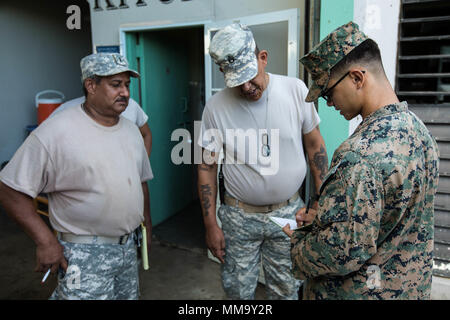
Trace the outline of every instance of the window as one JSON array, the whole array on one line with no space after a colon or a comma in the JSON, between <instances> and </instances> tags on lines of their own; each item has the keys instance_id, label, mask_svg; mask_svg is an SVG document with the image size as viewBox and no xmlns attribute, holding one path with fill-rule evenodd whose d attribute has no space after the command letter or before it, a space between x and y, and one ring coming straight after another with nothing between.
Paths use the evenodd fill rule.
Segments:
<instances>
[{"instance_id":1,"label":"window","mask_svg":"<svg viewBox=\"0 0 450 320\"><path fill-rule=\"evenodd\" d=\"M438 143L440 153L439 184L435 202L435 222L434 275L449 277L450 273L450 27L450 0L402 0L399 35L399 45L396 84L396 91L400 99L408 101L410 110L414 112L426 125Z\"/></svg>"}]
</instances>

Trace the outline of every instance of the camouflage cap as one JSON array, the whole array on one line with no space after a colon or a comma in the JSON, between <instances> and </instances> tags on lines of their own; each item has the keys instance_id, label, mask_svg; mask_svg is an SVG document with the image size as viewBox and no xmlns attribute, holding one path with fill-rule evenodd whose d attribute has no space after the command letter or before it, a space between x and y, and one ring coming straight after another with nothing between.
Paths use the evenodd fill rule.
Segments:
<instances>
[{"instance_id":1,"label":"camouflage cap","mask_svg":"<svg viewBox=\"0 0 450 320\"><path fill-rule=\"evenodd\" d=\"M221 67L224 74L226 86L232 88L240 85L254 78L258 73L258 67L257 58L255 54L256 44L251 31L247 26L239 24L231 24L218 31L213 38L210 45L209 53L217 65Z\"/></svg>"},{"instance_id":2,"label":"camouflage cap","mask_svg":"<svg viewBox=\"0 0 450 320\"><path fill-rule=\"evenodd\" d=\"M305 100L307 102L311 102L317 100L326 89L330 78L330 70L346 56L349 52L369 38L359 29L357 24L353 22L349 22L333 31L306 55L300 59L300 61L311 75L314 82L309 89L309 92Z\"/></svg>"},{"instance_id":3,"label":"camouflage cap","mask_svg":"<svg viewBox=\"0 0 450 320\"><path fill-rule=\"evenodd\" d=\"M97 54L92 54L83 58L80 63L81 68L82 76L81 78L82 82L86 79L95 75L100 76L108 76L117 74L129 71L132 77L139 77L140 75L135 71L130 69L127 61L125 57L117 53L95 53Z\"/></svg>"}]
</instances>

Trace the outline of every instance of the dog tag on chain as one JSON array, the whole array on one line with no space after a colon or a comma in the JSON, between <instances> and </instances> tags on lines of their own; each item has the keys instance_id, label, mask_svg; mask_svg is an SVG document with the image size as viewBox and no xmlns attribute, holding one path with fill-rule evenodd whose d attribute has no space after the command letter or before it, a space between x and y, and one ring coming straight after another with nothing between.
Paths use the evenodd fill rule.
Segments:
<instances>
[{"instance_id":1,"label":"dog tag on chain","mask_svg":"<svg viewBox=\"0 0 450 320\"><path fill-rule=\"evenodd\" d=\"M270 149L269 142L269 138L267 133L264 133L262 136L262 155L265 157L269 157L270 155Z\"/></svg>"}]
</instances>

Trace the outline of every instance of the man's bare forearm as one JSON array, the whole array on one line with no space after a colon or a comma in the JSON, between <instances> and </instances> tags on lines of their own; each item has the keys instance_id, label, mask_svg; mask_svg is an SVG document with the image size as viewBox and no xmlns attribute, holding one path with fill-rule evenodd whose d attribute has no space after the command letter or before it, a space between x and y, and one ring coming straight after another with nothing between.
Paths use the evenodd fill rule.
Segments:
<instances>
[{"instance_id":1,"label":"man's bare forearm","mask_svg":"<svg viewBox=\"0 0 450 320\"><path fill-rule=\"evenodd\" d=\"M34 242L39 246L44 246L57 242L56 238L52 232L42 219L38 215L35 209L32 198L7 186L0 181L0 203L7 213L14 221L20 225L27 235L31 237Z\"/></svg>"},{"instance_id":2,"label":"man's bare forearm","mask_svg":"<svg viewBox=\"0 0 450 320\"><path fill-rule=\"evenodd\" d=\"M313 177L316 189L316 193L319 193L320 187L328 171L328 159L324 140L320 133L318 126L308 134L304 135L305 144L306 152L307 153L310 167Z\"/></svg>"},{"instance_id":3,"label":"man's bare forearm","mask_svg":"<svg viewBox=\"0 0 450 320\"><path fill-rule=\"evenodd\" d=\"M145 147L148 155L150 157L152 145L152 134L150 129L147 123L140 127L139 129L143 138Z\"/></svg>"},{"instance_id":4,"label":"man's bare forearm","mask_svg":"<svg viewBox=\"0 0 450 320\"><path fill-rule=\"evenodd\" d=\"M319 148L310 158L310 165L311 171L313 175L316 187L316 192L319 193L319 189L322 183L324 178L328 171L328 159L324 143L322 146L321 144Z\"/></svg>"},{"instance_id":5,"label":"man's bare forearm","mask_svg":"<svg viewBox=\"0 0 450 320\"><path fill-rule=\"evenodd\" d=\"M144 223L146 227L151 229L152 225L150 210L150 198L149 191L148 187L147 182L143 182L142 185L143 192L144 198Z\"/></svg>"},{"instance_id":6,"label":"man's bare forearm","mask_svg":"<svg viewBox=\"0 0 450 320\"><path fill-rule=\"evenodd\" d=\"M202 163L198 167L198 189L199 195L205 226L208 227L212 225L217 225L216 216L215 218L216 208L217 186L217 164L210 165Z\"/></svg>"}]
</instances>

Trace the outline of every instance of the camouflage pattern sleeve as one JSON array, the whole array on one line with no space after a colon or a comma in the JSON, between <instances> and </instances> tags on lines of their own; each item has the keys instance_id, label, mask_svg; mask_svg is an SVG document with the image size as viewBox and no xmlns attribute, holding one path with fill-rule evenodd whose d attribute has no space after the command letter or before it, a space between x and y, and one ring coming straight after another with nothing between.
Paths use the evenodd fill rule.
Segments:
<instances>
[{"instance_id":1,"label":"camouflage pattern sleeve","mask_svg":"<svg viewBox=\"0 0 450 320\"><path fill-rule=\"evenodd\" d=\"M368 116L348 139L341 144L334 154L330 171L321 187L318 211L314 222L309 226L295 231L291 243L291 255L294 275L300 279L306 279L303 299L429 299L431 292L433 261L433 243L434 227L433 207L438 181L438 146L422 122L409 111L404 101L380 109Z\"/></svg>"},{"instance_id":2,"label":"camouflage pattern sleeve","mask_svg":"<svg viewBox=\"0 0 450 320\"><path fill-rule=\"evenodd\" d=\"M293 271L296 278L304 280L324 276L342 276L358 270L376 253L379 228L384 205L382 180L376 169L354 152L348 152L342 160L330 170L321 187L321 193L318 212L313 224L295 231L291 242L291 256L293 263Z\"/></svg>"}]
</instances>

